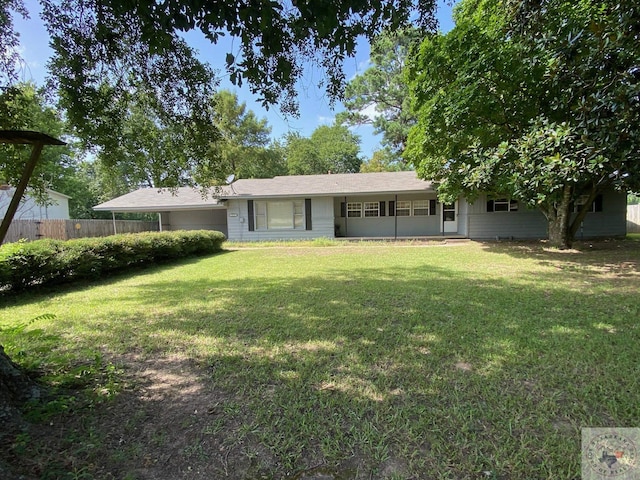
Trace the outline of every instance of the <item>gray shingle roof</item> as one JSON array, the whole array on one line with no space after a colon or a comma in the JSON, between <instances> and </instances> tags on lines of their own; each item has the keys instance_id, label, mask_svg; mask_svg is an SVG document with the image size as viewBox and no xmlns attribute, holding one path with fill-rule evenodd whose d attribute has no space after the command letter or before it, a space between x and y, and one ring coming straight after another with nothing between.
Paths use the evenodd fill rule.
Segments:
<instances>
[{"instance_id":1,"label":"gray shingle roof","mask_svg":"<svg viewBox=\"0 0 640 480\"><path fill-rule=\"evenodd\" d=\"M155 212L167 210L194 209L224 207L221 201L212 197L213 191L204 197L202 190L190 187L181 187L174 191L168 189L144 188L129 193L93 207L94 210L103 211L128 212Z\"/></svg>"},{"instance_id":2,"label":"gray shingle roof","mask_svg":"<svg viewBox=\"0 0 640 480\"><path fill-rule=\"evenodd\" d=\"M270 179L243 179L236 181L233 185L233 193L227 189L220 197L225 198L238 198L308 196L382 193L435 192L432 183L417 178L415 171L406 171L404 172L390 172L370 173L280 176Z\"/></svg>"},{"instance_id":3,"label":"gray shingle roof","mask_svg":"<svg viewBox=\"0 0 640 480\"><path fill-rule=\"evenodd\" d=\"M413 171L399 172L281 176L269 179L241 179L229 186L219 188L217 192L212 191L204 197L201 190L188 187L179 188L174 192L164 189L145 188L135 191L96 206L93 210L112 211L153 211L206 208L221 208L225 205L216 197L223 199L240 198L262 198L340 195L359 195L379 193L435 193L433 183L419 179Z\"/></svg>"}]
</instances>

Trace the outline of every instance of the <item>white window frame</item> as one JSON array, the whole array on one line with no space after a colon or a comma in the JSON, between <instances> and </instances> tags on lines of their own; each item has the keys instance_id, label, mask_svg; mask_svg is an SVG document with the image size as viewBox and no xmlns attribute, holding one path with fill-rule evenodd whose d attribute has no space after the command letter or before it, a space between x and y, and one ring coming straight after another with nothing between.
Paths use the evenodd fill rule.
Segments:
<instances>
[{"instance_id":1,"label":"white window frame","mask_svg":"<svg viewBox=\"0 0 640 480\"><path fill-rule=\"evenodd\" d=\"M363 215L365 217L371 218L380 216L380 203L376 201L377 202L364 202Z\"/></svg>"},{"instance_id":2,"label":"white window frame","mask_svg":"<svg viewBox=\"0 0 640 480\"><path fill-rule=\"evenodd\" d=\"M576 200L574 203L573 209L573 213L577 213L580 212L582 206L587 203L587 201L589 197L589 195L580 195ZM586 212L588 213L595 213L596 209L595 201L594 200L591 204L591 208Z\"/></svg>"},{"instance_id":3,"label":"white window frame","mask_svg":"<svg viewBox=\"0 0 640 480\"><path fill-rule=\"evenodd\" d=\"M493 203L493 208L492 212L511 212L518 211L519 206L517 201L510 198L504 197L492 199ZM507 208L504 209L496 209L496 204Z\"/></svg>"},{"instance_id":4,"label":"white window frame","mask_svg":"<svg viewBox=\"0 0 640 480\"><path fill-rule=\"evenodd\" d=\"M274 200L254 201L254 223L256 231L281 230L305 230L305 217L304 200L281 200L275 201ZM286 215L280 218L274 216L278 208L278 203L282 207L290 206L290 218L288 219Z\"/></svg>"},{"instance_id":5,"label":"white window frame","mask_svg":"<svg viewBox=\"0 0 640 480\"><path fill-rule=\"evenodd\" d=\"M403 200L398 200L395 205L395 212L396 216L404 217L411 216L411 201Z\"/></svg>"},{"instance_id":6,"label":"white window frame","mask_svg":"<svg viewBox=\"0 0 640 480\"><path fill-rule=\"evenodd\" d=\"M363 213L362 204L361 202L347 202L347 218L361 218Z\"/></svg>"},{"instance_id":7,"label":"white window frame","mask_svg":"<svg viewBox=\"0 0 640 480\"><path fill-rule=\"evenodd\" d=\"M429 205L430 201L428 200L414 200L412 203L412 216L429 216L430 212Z\"/></svg>"}]
</instances>

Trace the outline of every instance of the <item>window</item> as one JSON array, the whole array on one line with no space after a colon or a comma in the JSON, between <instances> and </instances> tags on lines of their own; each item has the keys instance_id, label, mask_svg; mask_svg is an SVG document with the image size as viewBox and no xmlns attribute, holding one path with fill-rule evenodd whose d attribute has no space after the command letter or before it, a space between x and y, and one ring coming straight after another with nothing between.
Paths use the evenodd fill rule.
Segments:
<instances>
[{"instance_id":1,"label":"window","mask_svg":"<svg viewBox=\"0 0 640 480\"><path fill-rule=\"evenodd\" d=\"M352 217L362 217L362 203L358 202L348 202L347 205L347 216L351 218Z\"/></svg>"},{"instance_id":2,"label":"window","mask_svg":"<svg viewBox=\"0 0 640 480\"><path fill-rule=\"evenodd\" d=\"M602 198L603 198L601 194L598 194L587 211L588 212L602 212ZM575 202L573 208L573 213L578 213L588 200L589 195L581 195Z\"/></svg>"},{"instance_id":3,"label":"window","mask_svg":"<svg viewBox=\"0 0 640 480\"><path fill-rule=\"evenodd\" d=\"M429 200L415 200L417 201L413 201L413 215L416 216L425 216L429 215Z\"/></svg>"},{"instance_id":4,"label":"window","mask_svg":"<svg viewBox=\"0 0 640 480\"><path fill-rule=\"evenodd\" d=\"M380 215L380 203L378 202L364 202L364 216L367 217L379 217Z\"/></svg>"},{"instance_id":5,"label":"window","mask_svg":"<svg viewBox=\"0 0 640 480\"><path fill-rule=\"evenodd\" d=\"M503 212L518 211L518 203L516 200L505 198L498 198L500 199L488 200L487 205L487 212Z\"/></svg>"},{"instance_id":6,"label":"window","mask_svg":"<svg viewBox=\"0 0 640 480\"><path fill-rule=\"evenodd\" d=\"M304 204L304 200L295 200L293 201L254 201L255 228L257 230L305 229Z\"/></svg>"},{"instance_id":7,"label":"window","mask_svg":"<svg viewBox=\"0 0 640 480\"><path fill-rule=\"evenodd\" d=\"M411 202L409 201L397 201L396 204L396 216L410 216L411 212Z\"/></svg>"}]
</instances>

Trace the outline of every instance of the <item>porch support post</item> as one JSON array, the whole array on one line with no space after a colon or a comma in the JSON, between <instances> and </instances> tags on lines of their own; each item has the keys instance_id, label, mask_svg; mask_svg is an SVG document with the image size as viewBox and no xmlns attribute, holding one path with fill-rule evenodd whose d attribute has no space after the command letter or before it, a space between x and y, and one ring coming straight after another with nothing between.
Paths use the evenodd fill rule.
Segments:
<instances>
[{"instance_id":1,"label":"porch support post","mask_svg":"<svg viewBox=\"0 0 640 480\"><path fill-rule=\"evenodd\" d=\"M394 203L394 229L394 240L397 240L397 234L398 228L397 221L398 223L397 216L397 193L394 198L395 198Z\"/></svg>"},{"instance_id":2,"label":"porch support post","mask_svg":"<svg viewBox=\"0 0 640 480\"><path fill-rule=\"evenodd\" d=\"M163 231L162 222L162 213L160 212L158 212L158 218L159 228L159 232L161 232Z\"/></svg>"},{"instance_id":3,"label":"porch support post","mask_svg":"<svg viewBox=\"0 0 640 480\"><path fill-rule=\"evenodd\" d=\"M116 221L115 217L115 213L116 212L112 211L112 219L113 225L114 235L117 234Z\"/></svg>"},{"instance_id":4,"label":"porch support post","mask_svg":"<svg viewBox=\"0 0 640 480\"><path fill-rule=\"evenodd\" d=\"M345 207L345 238L349 237L348 236L348 209L347 196L344 197Z\"/></svg>"}]
</instances>

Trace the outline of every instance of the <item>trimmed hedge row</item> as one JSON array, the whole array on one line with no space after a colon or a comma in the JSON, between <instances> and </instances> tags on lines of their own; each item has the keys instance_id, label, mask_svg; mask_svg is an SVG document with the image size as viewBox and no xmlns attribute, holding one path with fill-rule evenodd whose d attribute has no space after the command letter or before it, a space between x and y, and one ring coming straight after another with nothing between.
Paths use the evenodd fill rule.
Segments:
<instances>
[{"instance_id":1,"label":"trimmed hedge row","mask_svg":"<svg viewBox=\"0 0 640 480\"><path fill-rule=\"evenodd\" d=\"M17 290L26 288L32 285L42 285L98 278L136 266L164 262L189 256L210 254L220 251L226 238L222 233L216 231L199 230L193 231L151 232L117 235L99 238L84 238L65 241L51 240L43 240L6 244L0 247L0 288Z\"/></svg>"}]
</instances>

